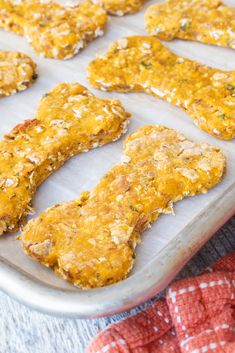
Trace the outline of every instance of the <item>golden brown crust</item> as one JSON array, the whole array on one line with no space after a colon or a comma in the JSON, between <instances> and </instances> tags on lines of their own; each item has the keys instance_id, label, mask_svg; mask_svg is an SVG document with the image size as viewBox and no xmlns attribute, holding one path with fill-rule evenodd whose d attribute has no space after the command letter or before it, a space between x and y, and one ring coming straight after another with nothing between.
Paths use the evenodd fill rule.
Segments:
<instances>
[{"instance_id":1,"label":"golden brown crust","mask_svg":"<svg viewBox=\"0 0 235 353\"><path fill-rule=\"evenodd\" d=\"M37 77L36 70L36 65L29 56L19 52L7 51L0 51L0 97L8 96L17 92L18 91L23 91L33 83Z\"/></svg>"},{"instance_id":2,"label":"golden brown crust","mask_svg":"<svg viewBox=\"0 0 235 353\"><path fill-rule=\"evenodd\" d=\"M94 3L104 7L107 12L113 15L122 16L126 14L131 14L136 12L140 10L141 6L142 7L146 0L92 0L93 2Z\"/></svg>"},{"instance_id":3,"label":"golden brown crust","mask_svg":"<svg viewBox=\"0 0 235 353\"><path fill-rule=\"evenodd\" d=\"M221 0L191 0L187 1L183 0L167 0L166 2L150 6L147 10L145 16L147 31L152 35L156 35L159 39L170 40L174 38L179 38L189 40L194 40L210 44L227 47L235 49L235 8L231 8L223 5Z\"/></svg>"},{"instance_id":4,"label":"golden brown crust","mask_svg":"<svg viewBox=\"0 0 235 353\"><path fill-rule=\"evenodd\" d=\"M107 21L106 10L88 0L86 0L79 5L72 7L65 7L53 2L44 3L37 0L22 0L15 4L13 0L0 0L0 27L6 30L12 31L20 35L24 35L28 40L36 52L43 56L50 58L63 59L68 59L77 54L80 49L85 47L88 43L98 36L102 34Z\"/></svg>"},{"instance_id":5,"label":"golden brown crust","mask_svg":"<svg viewBox=\"0 0 235 353\"><path fill-rule=\"evenodd\" d=\"M84 288L100 287L117 282L126 277L133 265L135 248L140 239L140 234L162 213L171 213L173 203L185 197L206 192L220 181L225 170L225 157L219 149L206 144L194 143L175 131L162 126L145 126L134 132L126 139L122 161L111 169L91 192L84 193L76 200L60 204L46 210L38 217L30 221L24 229L21 239L25 251L31 256L45 265L54 268L56 272L75 285Z\"/></svg>"},{"instance_id":6,"label":"golden brown crust","mask_svg":"<svg viewBox=\"0 0 235 353\"><path fill-rule=\"evenodd\" d=\"M32 211L30 205L34 193L38 185L46 179L53 171L57 169L68 159L74 155L116 140L126 131L129 115L118 101L100 99L94 96L84 87L76 83L65 83L58 85L42 98L36 112L35 119L26 121L22 124L17 125L0 143L0 202L1 206L0 213L0 233L16 230L26 215Z\"/></svg>"},{"instance_id":7,"label":"golden brown crust","mask_svg":"<svg viewBox=\"0 0 235 353\"><path fill-rule=\"evenodd\" d=\"M14 138L19 134L26 132L28 129L32 127L40 124L40 121L36 119L30 119L26 120L22 123L15 126L10 132L10 133L4 135L5 140L6 139L10 139Z\"/></svg>"},{"instance_id":8,"label":"golden brown crust","mask_svg":"<svg viewBox=\"0 0 235 353\"><path fill-rule=\"evenodd\" d=\"M182 108L192 117L196 125L203 130L218 138L228 140L235 137L235 71L224 71L206 66L194 61L175 55L162 45L155 37L137 36L132 36L120 40L112 44L105 55L97 58L91 62L88 68L88 77L91 84L95 87L104 90L128 92L145 92L150 93L171 103Z\"/></svg>"}]
</instances>

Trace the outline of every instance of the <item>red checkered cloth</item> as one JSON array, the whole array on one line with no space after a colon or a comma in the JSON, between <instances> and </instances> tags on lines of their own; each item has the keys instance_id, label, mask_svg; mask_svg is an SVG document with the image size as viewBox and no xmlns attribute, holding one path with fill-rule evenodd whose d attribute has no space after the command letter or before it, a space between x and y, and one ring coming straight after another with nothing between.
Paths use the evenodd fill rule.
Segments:
<instances>
[{"instance_id":1,"label":"red checkered cloth","mask_svg":"<svg viewBox=\"0 0 235 353\"><path fill-rule=\"evenodd\" d=\"M167 292L167 298L157 301L145 310L133 316L123 320L118 323L111 326L97 335L87 349L87 353L235 353L235 251L222 259L200 276L193 278L178 281L171 285Z\"/></svg>"}]
</instances>

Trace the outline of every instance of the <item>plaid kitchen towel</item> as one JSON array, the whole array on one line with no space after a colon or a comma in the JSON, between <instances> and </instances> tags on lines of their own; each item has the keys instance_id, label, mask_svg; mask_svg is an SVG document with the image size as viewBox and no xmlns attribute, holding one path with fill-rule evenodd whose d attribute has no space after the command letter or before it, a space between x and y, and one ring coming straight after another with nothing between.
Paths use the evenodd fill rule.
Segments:
<instances>
[{"instance_id":1,"label":"plaid kitchen towel","mask_svg":"<svg viewBox=\"0 0 235 353\"><path fill-rule=\"evenodd\" d=\"M168 290L166 300L162 299L157 301L145 310L135 315L110 326L106 330L102 331L96 336L87 349L87 353L235 353L235 251L220 260L214 266L198 277L180 280L172 284Z\"/></svg>"}]
</instances>

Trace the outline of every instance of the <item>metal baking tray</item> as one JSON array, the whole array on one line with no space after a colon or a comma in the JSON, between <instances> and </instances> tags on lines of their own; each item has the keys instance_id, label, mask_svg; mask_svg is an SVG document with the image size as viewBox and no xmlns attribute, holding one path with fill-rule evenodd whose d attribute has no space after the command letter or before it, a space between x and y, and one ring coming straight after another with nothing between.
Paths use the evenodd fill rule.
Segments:
<instances>
[{"instance_id":1,"label":"metal baking tray","mask_svg":"<svg viewBox=\"0 0 235 353\"><path fill-rule=\"evenodd\" d=\"M92 43L71 61L58 61L41 58L30 48L25 39L0 30L0 49L23 51L32 57L38 65L39 78L35 84L26 91L0 100L0 111L1 119L0 130L1 136L26 118L33 117L38 102L41 96L60 82L79 82L90 88L92 92L101 97L120 99L127 110L132 113L132 117L129 132L143 125L150 124L162 124L180 131L193 140L210 143L219 146L228 158L227 174L222 182L207 194L185 199L175 205L175 215L162 215L152 227L142 235L142 244L138 246L136 264L128 279L117 284L103 288L85 291L79 290L58 277L51 271L25 255L15 234L5 234L0 240L0 289L22 303L35 309L48 314L67 317L86 318L105 316L129 309L143 302L164 288L182 267L212 235L235 211L235 141L220 141L199 130L185 113L165 102L144 94L121 94L96 91L88 83L86 77L86 65L98 54L104 53L111 42L126 35L146 34L144 27L144 12L147 6L157 1L148 1L145 7L137 14L121 18L111 17L105 35ZM55 173L39 188L34 199L35 216L53 204L76 198L83 191L91 189L108 169L120 160L123 139L112 144L74 157ZM176 40L165 44L176 53L225 70L235 70L235 51L196 43ZM229 1L230 5L235 6L235 1Z\"/></svg>"}]
</instances>

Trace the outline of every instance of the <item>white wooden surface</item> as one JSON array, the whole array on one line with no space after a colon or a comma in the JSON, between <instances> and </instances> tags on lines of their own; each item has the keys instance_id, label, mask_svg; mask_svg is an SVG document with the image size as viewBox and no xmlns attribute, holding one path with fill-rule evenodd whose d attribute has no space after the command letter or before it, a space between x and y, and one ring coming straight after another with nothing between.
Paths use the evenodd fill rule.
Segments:
<instances>
[{"instance_id":1,"label":"white wooden surface","mask_svg":"<svg viewBox=\"0 0 235 353\"><path fill-rule=\"evenodd\" d=\"M98 330L105 328L109 324L118 320L123 317L135 312L140 308L134 309L128 313L98 320L75 320L55 318L44 315L31 310L14 301L5 295L0 293L0 353L85 353L85 347ZM190 276L199 273L206 267L210 265L216 260L230 251L235 249L235 217L229 221L192 260L181 273L180 277Z\"/></svg>"}]
</instances>

